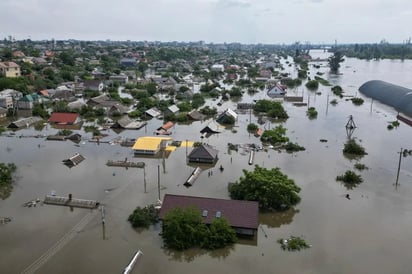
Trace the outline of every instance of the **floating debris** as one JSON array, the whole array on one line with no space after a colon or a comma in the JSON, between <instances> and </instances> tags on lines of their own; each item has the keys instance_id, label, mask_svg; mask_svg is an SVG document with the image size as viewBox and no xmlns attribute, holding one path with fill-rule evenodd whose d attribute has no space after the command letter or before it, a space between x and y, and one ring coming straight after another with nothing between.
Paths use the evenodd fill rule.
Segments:
<instances>
[{"instance_id":1,"label":"floating debris","mask_svg":"<svg viewBox=\"0 0 412 274\"><path fill-rule=\"evenodd\" d=\"M0 224L6 224L10 222L11 222L12 218L10 217L0 217Z\"/></svg>"},{"instance_id":2,"label":"floating debris","mask_svg":"<svg viewBox=\"0 0 412 274\"><path fill-rule=\"evenodd\" d=\"M27 202L22 205L25 207L36 207L38 203L41 203L41 200L38 198Z\"/></svg>"}]
</instances>

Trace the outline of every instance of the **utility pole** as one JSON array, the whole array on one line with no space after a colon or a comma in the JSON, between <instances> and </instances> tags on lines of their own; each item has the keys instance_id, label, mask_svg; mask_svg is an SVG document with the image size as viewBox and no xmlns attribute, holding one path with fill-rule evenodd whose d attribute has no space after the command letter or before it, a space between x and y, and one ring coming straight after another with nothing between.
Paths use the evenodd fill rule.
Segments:
<instances>
[{"instance_id":1,"label":"utility pole","mask_svg":"<svg viewBox=\"0 0 412 274\"><path fill-rule=\"evenodd\" d=\"M160 201L160 165L158 165L158 198Z\"/></svg>"},{"instance_id":2,"label":"utility pole","mask_svg":"<svg viewBox=\"0 0 412 274\"><path fill-rule=\"evenodd\" d=\"M106 239L105 234L105 208L103 204L101 207L101 216L102 226L103 236L103 240L105 240Z\"/></svg>"},{"instance_id":3,"label":"utility pole","mask_svg":"<svg viewBox=\"0 0 412 274\"><path fill-rule=\"evenodd\" d=\"M399 153L399 160L398 164L397 175L395 184L395 188L397 188L398 184L399 175L400 171L401 163L403 151L402 147Z\"/></svg>"}]
</instances>

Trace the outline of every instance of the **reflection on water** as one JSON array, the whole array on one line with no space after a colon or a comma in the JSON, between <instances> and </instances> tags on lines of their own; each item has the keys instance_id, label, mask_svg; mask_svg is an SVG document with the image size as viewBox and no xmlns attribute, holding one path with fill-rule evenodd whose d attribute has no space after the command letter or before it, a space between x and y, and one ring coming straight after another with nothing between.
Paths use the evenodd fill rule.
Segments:
<instances>
[{"instance_id":1,"label":"reflection on water","mask_svg":"<svg viewBox=\"0 0 412 274\"><path fill-rule=\"evenodd\" d=\"M259 214L259 223L265 225L269 228L276 228L281 226L284 225L290 224L293 220L295 214L299 213L299 210L294 208L290 208L290 209L284 211L274 212L268 212Z\"/></svg>"}]
</instances>

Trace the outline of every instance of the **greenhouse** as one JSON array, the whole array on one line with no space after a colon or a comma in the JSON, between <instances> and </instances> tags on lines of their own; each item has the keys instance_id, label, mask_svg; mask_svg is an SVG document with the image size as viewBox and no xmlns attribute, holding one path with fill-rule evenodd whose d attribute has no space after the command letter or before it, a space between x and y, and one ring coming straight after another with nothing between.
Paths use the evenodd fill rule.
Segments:
<instances>
[{"instance_id":1,"label":"greenhouse","mask_svg":"<svg viewBox=\"0 0 412 274\"><path fill-rule=\"evenodd\" d=\"M365 83L359 88L359 91L366 96L371 97L372 99L380 101L382 103L390 106L397 110L397 111L412 117L412 90L404 87L399 86L386 82L378 80L373 80Z\"/></svg>"}]
</instances>

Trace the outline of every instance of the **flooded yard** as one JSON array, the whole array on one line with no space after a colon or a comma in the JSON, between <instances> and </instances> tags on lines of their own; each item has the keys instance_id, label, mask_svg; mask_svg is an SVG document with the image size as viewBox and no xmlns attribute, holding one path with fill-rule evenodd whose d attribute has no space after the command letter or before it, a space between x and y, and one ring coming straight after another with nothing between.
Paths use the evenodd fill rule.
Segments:
<instances>
[{"instance_id":1,"label":"flooded yard","mask_svg":"<svg viewBox=\"0 0 412 274\"><path fill-rule=\"evenodd\" d=\"M186 165L186 155L192 148L179 147L165 159L134 157L131 148L104 143L98 144L85 141L76 146L70 141L47 141L42 138L18 138L22 135L51 134L58 130L49 128L38 131L27 129L17 131L14 137L0 136L0 162L14 162L18 168L16 184L10 198L0 201L0 217L13 217L11 222L0 225L0 273L120 273L138 249L144 252L132 273L306 273L410 273L412 263L408 256L412 235L409 230L412 223L412 157L403 158L399 178L400 186L394 187L401 148L412 149L412 128L403 123L394 130L387 130L388 122L396 120L396 111L359 94L357 90L366 81L377 79L412 88L412 62L395 60L365 61L349 58L342 66L340 75L329 75L324 62L318 70L310 66L312 78L318 71L325 73L322 77L343 87L346 95L360 96L366 100L363 105L357 106L332 94L329 87L320 85L317 93L306 90L303 85L295 90L288 90L288 94L303 94L304 100L317 109L318 119L309 120L306 114L307 107L297 107L287 102L283 104L290 117L283 125L287 128L287 137L305 147L305 151L291 154L270 149L262 150L256 153L254 163L267 168L278 167L301 187L302 201L293 209L285 212L261 214L257 239L242 241L229 248L211 252L196 250L174 252L163 248L159 225L146 230L134 230L126 219L135 207L155 203L158 198L158 167L160 171L160 188L161 198L166 193L221 198L228 198L227 184L240 178L243 169L252 170L254 165L248 165L248 153L242 150L229 152L227 144L262 143L245 130L249 121L257 123L258 117L247 112L240 115L234 128L201 140L200 131L209 121L174 126L171 137L176 140L203 141L219 149L219 160L210 172L202 172L192 187L186 188L183 184L195 167ZM334 178L353 168L357 161L346 158L341 151L347 139L345 127L351 114L357 126L352 136L360 142L368 154L358 161L370 168L361 172L364 182L352 189L348 189ZM35 207L22 207L24 203L37 198L42 199L53 191L62 197L72 193L73 197L100 201L105 207L106 226L103 232L100 211L39 204ZM313 247L299 252L284 252L276 241L291 235L302 236ZM153 119L145 127L137 131L129 130L118 133L108 130L107 141L119 136L133 138L152 134L164 121ZM145 161L145 168L106 167L107 160L122 160L126 157L134 161ZM69 168L60 162L78 152L86 158L79 165ZM266 98L264 91L252 96L245 94L243 102ZM219 109L236 108L236 103L228 100ZM269 122L264 126L271 129L279 123ZM333 99L339 101L335 107L327 103ZM85 139L92 136L79 131ZM208 101L208 105L216 105L218 101ZM286 69L296 73L292 66Z\"/></svg>"}]
</instances>

